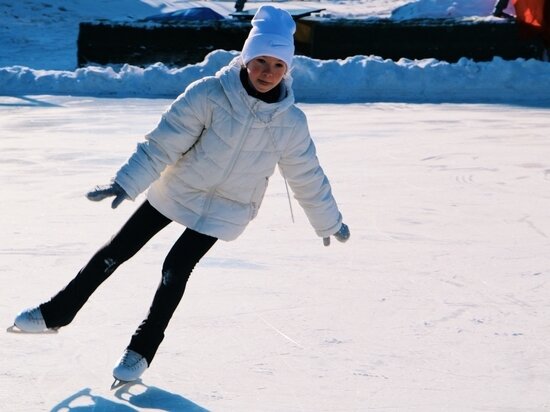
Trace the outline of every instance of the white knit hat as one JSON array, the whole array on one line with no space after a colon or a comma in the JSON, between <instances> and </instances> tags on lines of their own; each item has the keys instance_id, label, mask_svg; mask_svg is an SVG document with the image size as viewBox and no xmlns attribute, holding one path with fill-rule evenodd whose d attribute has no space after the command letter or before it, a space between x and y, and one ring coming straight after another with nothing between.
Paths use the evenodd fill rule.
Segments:
<instances>
[{"instance_id":1,"label":"white knit hat","mask_svg":"<svg viewBox=\"0 0 550 412\"><path fill-rule=\"evenodd\" d=\"M294 41L293 37L296 27L294 20L287 11L268 5L263 5L257 11L252 20L252 28L243 46L241 54L241 59L245 65L251 60L259 56L268 56L277 58L284 61L289 69L291 67L294 51Z\"/></svg>"}]
</instances>

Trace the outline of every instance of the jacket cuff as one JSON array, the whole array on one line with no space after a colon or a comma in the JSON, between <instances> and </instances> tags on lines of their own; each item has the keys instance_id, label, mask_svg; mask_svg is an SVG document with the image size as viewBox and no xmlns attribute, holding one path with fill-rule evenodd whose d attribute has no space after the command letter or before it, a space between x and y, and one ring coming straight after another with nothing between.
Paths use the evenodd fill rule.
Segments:
<instances>
[{"instance_id":1,"label":"jacket cuff","mask_svg":"<svg viewBox=\"0 0 550 412\"><path fill-rule=\"evenodd\" d=\"M320 237L324 238L333 235L339 231L342 225L343 221L342 215L340 213L339 216L338 220L336 224L326 229L320 230L316 230L316 234Z\"/></svg>"},{"instance_id":2,"label":"jacket cuff","mask_svg":"<svg viewBox=\"0 0 550 412\"><path fill-rule=\"evenodd\" d=\"M128 196L130 200L134 201L140 193L133 189L133 185L131 183L129 178L126 178L126 175L122 173L117 173L117 174L113 180L115 182L125 191Z\"/></svg>"}]
</instances>

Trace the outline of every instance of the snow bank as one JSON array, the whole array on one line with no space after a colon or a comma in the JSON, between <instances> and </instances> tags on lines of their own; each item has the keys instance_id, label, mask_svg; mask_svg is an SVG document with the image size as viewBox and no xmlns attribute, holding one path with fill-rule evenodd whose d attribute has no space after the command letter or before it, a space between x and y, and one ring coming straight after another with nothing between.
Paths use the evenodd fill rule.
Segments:
<instances>
[{"instance_id":1,"label":"snow bank","mask_svg":"<svg viewBox=\"0 0 550 412\"><path fill-rule=\"evenodd\" d=\"M460 1L454 0L419 0L404 4L394 9L391 13L391 19L396 20L403 20L423 18L463 18L470 17L483 18L491 15L496 0L464 0ZM507 10L513 15L512 1Z\"/></svg>"},{"instance_id":2,"label":"snow bank","mask_svg":"<svg viewBox=\"0 0 550 412\"><path fill-rule=\"evenodd\" d=\"M464 58L454 64L433 59L416 60L402 59L396 62L373 56L356 56L341 60L319 60L298 56L295 60L293 71L295 93L298 101L319 102L363 102L386 101L423 102L479 102L534 103L541 104L550 103L550 88L549 63L536 60L523 60L507 61L497 58L489 62L476 62ZM170 68L160 63L143 68L127 65L118 68L92 66L71 71L39 70L18 66L0 68L0 95L34 95L38 94L128 97L164 97L173 98L183 91L188 84L204 76L215 74L220 68L229 63L237 53L217 50L208 55L203 62L181 68Z\"/></svg>"}]
</instances>

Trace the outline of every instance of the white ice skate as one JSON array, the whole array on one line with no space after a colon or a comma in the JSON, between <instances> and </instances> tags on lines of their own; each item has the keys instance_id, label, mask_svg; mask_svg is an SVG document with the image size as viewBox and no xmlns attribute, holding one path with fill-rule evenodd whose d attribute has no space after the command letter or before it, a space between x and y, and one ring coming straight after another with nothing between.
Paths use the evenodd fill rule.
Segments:
<instances>
[{"instance_id":1,"label":"white ice skate","mask_svg":"<svg viewBox=\"0 0 550 412\"><path fill-rule=\"evenodd\" d=\"M8 328L7 331L13 333L47 334L57 333L57 328L48 328L44 320L43 316L39 307L35 307L33 308L27 309L19 313L15 318L14 325Z\"/></svg>"},{"instance_id":2,"label":"white ice skate","mask_svg":"<svg viewBox=\"0 0 550 412\"><path fill-rule=\"evenodd\" d=\"M135 381L139 378L148 367L147 360L140 354L130 349L126 349L113 370L113 376L115 380L111 386L111 390L117 388L127 383Z\"/></svg>"}]
</instances>

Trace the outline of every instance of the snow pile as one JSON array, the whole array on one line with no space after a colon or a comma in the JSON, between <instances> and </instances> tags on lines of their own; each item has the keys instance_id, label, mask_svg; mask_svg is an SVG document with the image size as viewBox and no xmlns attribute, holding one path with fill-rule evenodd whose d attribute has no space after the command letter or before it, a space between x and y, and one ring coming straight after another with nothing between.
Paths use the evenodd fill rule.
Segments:
<instances>
[{"instance_id":1,"label":"snow pile","mask_svg":"<svg viewBox=\"0 0 550 412\"><path fill-rule=\"evenodd\" d=\"M502 102L550 102L550 78L548 74L549 64L535 59L507 61L497 57L490 62L477 62L464 58L455 63L450 63L433 59L413 60L401 59L397 62L373 56L356 56L342 60L333 60L323 61L300 57L296 59L298 64L294 73L295 83L295 90L298 100L322 102L356 102L391 101L414 102L485 102L489 103Z\"/></svg>"},{"instance_id":2,"label":"snow pile","mask_svg":"<svg viewBox=\"0 0 550 412\"><path fill-rule=\"evenodd\" d=\"M293 71L295 93L298 101L319 102L362 102L385 101L426 102L550 102L550 78L548 74L549 64L538 60L523 60L507 61L497 58L490 62L476 62L464 58L454 64L433 59L416 60L402 59L398 61L385 60L375 56L356 56L341 60L318 60L297 55ZM124 64L120 68L92 66L71 71L37 70L19 66L0 68L0 94L7 95L41 94L128 97L174 97L181 93L189 83L208 75L213 75L235 57L238 53L218 50L209 54L203 62L181 68L170 68L160 63L143 68Z\"/></svg>"},{"instance_id":3,"label":"snow pile","mask_svg":"<svg viewBox=\"0 0 550 412\"><path fill-rule=\"evenodd\" d=\"M494 7L495 0L465 0L461 1L453 0L420 0L411 2L395 8L391 14L391 19L398 20L403 20L419 18L449 18L484 17L490 16ZM510 1L510 5L507 10L513 15L513 8Z\"/></svg>"}]
</instances>

